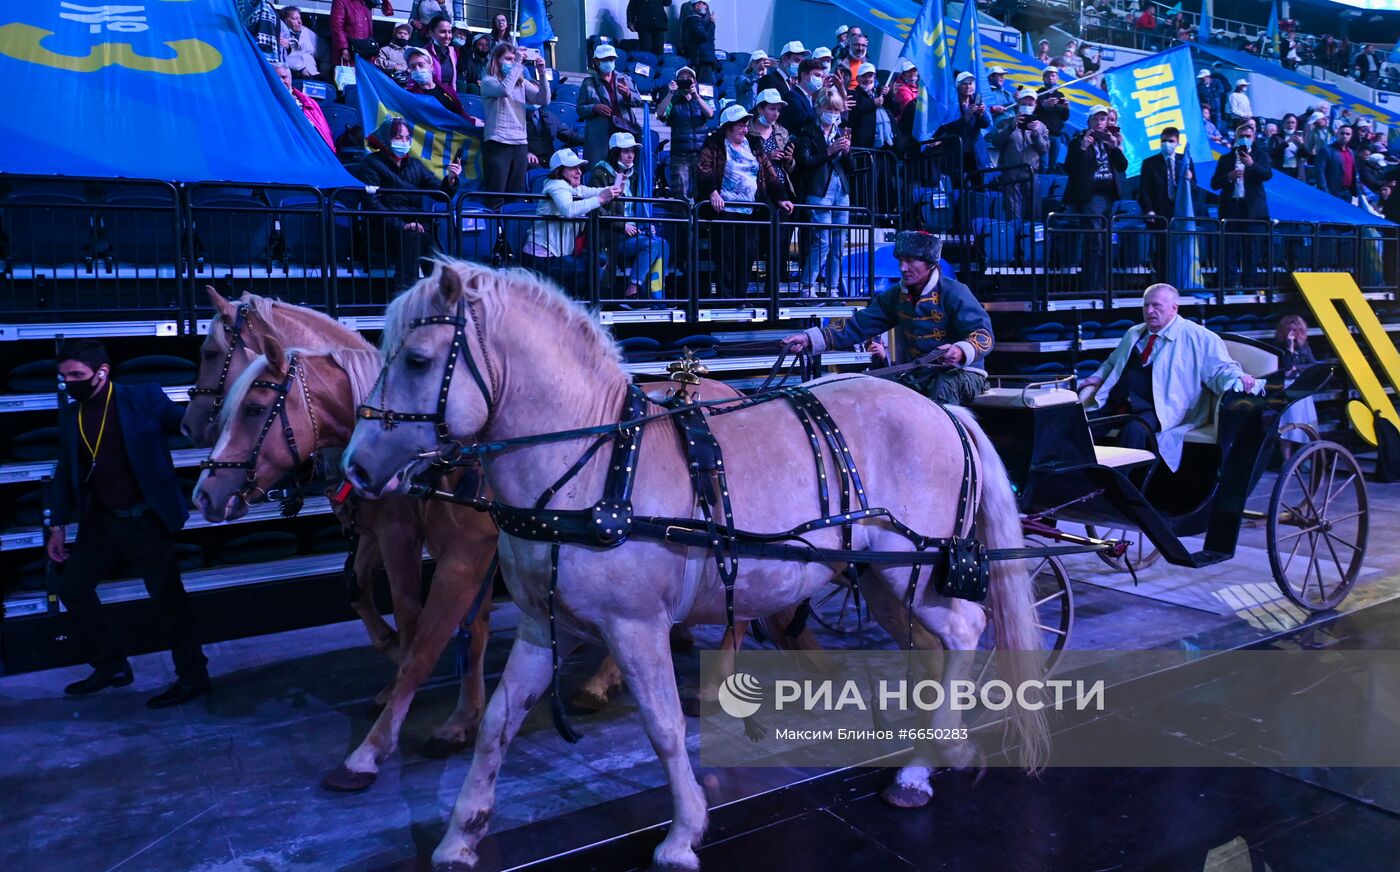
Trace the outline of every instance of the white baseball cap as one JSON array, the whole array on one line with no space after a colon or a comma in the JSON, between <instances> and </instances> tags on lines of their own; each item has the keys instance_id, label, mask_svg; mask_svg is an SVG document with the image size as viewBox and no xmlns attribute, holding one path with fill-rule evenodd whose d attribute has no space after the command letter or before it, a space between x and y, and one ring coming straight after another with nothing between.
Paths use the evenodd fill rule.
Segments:
<instances>
[{"instance_id":1,"label":"white baseball cap","mask_svg":"<svg viewBox=\"0 0 1400 872\"><path fill-rule=\"evenodd\" d=\"M595 49L592 57L596 60L607 59L611 58L615 59L618 55L616 50L611 44L600 44Z\"/></svg>"},{"instance_id":2,"label":"white baseball cap","mask_svg":"<svg viewBox=\"0 0 1400 872\"><path fill-rule=\"evenodd\" d=\"M768 55L765 50L760 49L753 52L750 58L750 62L764 60L768 59Z\"/></svg>"},{"instance_id":3,"label":"white baseball cap","mask_svg":"<svg viewBox=\"0 0 1400 872\"><path fill-rule=\"evenodd\" d=\"M899 72L902 73L916 69L916 65L907 58L900 58L899 65Z\"/></svg>"},{"instance_id":4,"label":"white baseball cap","mask_svg":"<svg viewBox=\"0 0 1400 872\"><path fill-rule=\"evenodd\" d=\"M631 133L623 132L619 132L614 134L609 138L608 147L610 150L615 148L624 150L640 147L635 138Z\"/></svg>"},{"instance_id":5,"label":"white baseball cap","mask_svg":"<svg viewBox=\"0 0 1400 872\"><path fill-rule=\"evenodd\" d=\"M857 77L865 75L869 73L876 73L877 69L874 64L867 62L860 65L857 70Z\"/></svg>"},{"instance_id":6,"label":"white baseball cap","mask_svg":"<svg viewBox=\"0 0 1400 872\"><path fill-rule=\"evenodd\" d=\"M1243 86L1248 86L1249 83L1247 79L1242 78L1236 80L1235 85L1236 87Z\"/></svg>"},{"instance_id":7,"label":"white baseball cap","mask_svg":"<svg viewBox=\"0 0 1400 872\"><path fill-rule=\"evenodd\" d=\"M722 126L738 121L752 117L750 112L740 104L734 103L724 109L720 114L719 123Z\"/></svg>"},{"instance_id":8,"label":"white baseball cap","mask_svg":"<svg viewBox=\"0 0 1400 872\"><path fill-rule=\"evenodd\" d=\"M832 52L828 47L823 46L813 50L811 57L814 59L827 59L832 57Z\"/></svg>"},{"instance_id":9,"label":"white baseball cap","mask_svg":"<svg viewBox=\"0 0 1400 872\"><path fill-rule=\"evenodd\" d=\"M849 32L849 26L843 24L838 27L835 32L836 36L840 36L845 34Z\"/></svg>"},{"instance_id":10,"label":"white baseball cap","mask_svg":"<svg viewBox=\"0 0 1400 872\"><path fill-rule=\"evenodd\" d=\"M697 70L689 66L683 66L676 71L675 77L679 78L680 74L684 72L689 72L693 76L698 76Z\"/></svg>"},{"instance_id":11,"label":"white baseball cap","mask_svg":"<svg viewBox=\"0 0 1400 872\"><path fill-rule=\"evenodd\" d=\"M787 43L783 46L780 55L795 54L810 55L810 52L806 49L801 41L794 40Z\"/></svg>"},{"instance_id":12,"label":"white baseball cap","mask_svg":"<svg viewBox=\"0 0 1400 872\"><path fill-rule=\"evenodd\" d=\"M1201 70L1197 75L1198 78L1202 78L1209 77L1212 73L1208 70Z\"/></svg>"},{"instance_id":13,"label":"white baseball cap","mask_svg":"<svg viewBox=\"0 0 1400 872\"><path fill-rule=\"evenodd\" d=\"M552 156L550 160L550 167L551 171L564 167L572 168L584 165L586 162L571 149L566 148L556 151Z\"/></svg>"},{"instance_id":14,"label":"white baseball cap","mask_svg":"<svg viewBox=\"0 0 1400 872\"><path fill-rule=\"evenodd\" d=\"M1042 76L1046 73L1054 73L1058 75L1060 71L1059 68L1052 66L1047 66L1042 72Z\"/></svg>"},{"instance_id":15,"label":"white baseball cap","mask_svg":"<svg viewBox=\"0 0 1400 872\"><path fill-rule=\"evenodd\" d=\"M1319 121L1326 121L1327 117L1324 113L1318 112L1313 112L1309 117L1307 123L1315 123Z\"/></svg>"},{"instance_id":16,"label":"white baseball cap","mask_svg":"<svg viewBox=\"0 0 1400 872\"><path fill-rule=\"evenodd\" d=\"M969 72L961 72L956 77L955 84L960 84L962 81L975 79L974 75Z\"/></svg>"},{"instance_id":17,"label":"white baseball cap","mask_svg":"<svg viewBox=\"0 0 1400 872\"><path fill-rule=\"evenodd\" d=\"M1111 110L1109 106L1100 104L1092 107L1088 114L1090 118L1099 114L1108 114Z\"/></svg>"},{"instance_id":18,"label":"white baseball cap","mask_svg":"<svg viewBox=\"0 0 1400 872\"><path fill-rule=\"evenodd\" d=\"M996 74L1005 75L1007 70L999 66L993 66L988 71L988 75Z\"/></svg>"},{"instance_id":19,"label":"white baseball cap","mask_svg":"<svg viewBox=\"0 0 1400 872\"><path fill-rule=\"evenodd\" d=\"M1038 93L1032 88L1022 86L1017 92L1016 98L1018 101L1026 99L1038 99Z\"/></svg>"},{"instance_id":20,"label":"white baseball cap","mask_svg":"<svg viewBox=\"0 0 1400 872\"><path fill-rule=\"evenodd\" d=\"M755 103L755 107L762 105L775 105L784 106L788 104L781 98L780 92L774 88L769 88L758 93Z\"/></svg>"}]
</instances>

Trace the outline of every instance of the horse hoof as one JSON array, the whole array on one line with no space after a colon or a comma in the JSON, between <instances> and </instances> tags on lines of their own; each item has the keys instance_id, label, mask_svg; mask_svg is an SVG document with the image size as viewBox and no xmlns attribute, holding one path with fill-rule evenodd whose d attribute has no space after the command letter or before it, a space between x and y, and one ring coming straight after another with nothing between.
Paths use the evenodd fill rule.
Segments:
<instances>
[{"instance_id":1,"label":"horse hoof","mask_svg":"<svg viewBox=\"0 0 1400 872\"><path fill-rule=\"evenodd\" d=\"M446 759L469 747L472 743L468 737L458 740L443 739L437 736L432 736L424 742L420 749L420 755L430 759Z\"/></svg>"},{"instance_id":2,"label":"horse hoof","mask_svg":"<svg viewBox=\"0 0 1400 872\"><path fill-rule=\"evenodd\" d=\"M570 701L570 705L580 713L593 714L607 707L609 700L608 696L586 689L580 689Z\"/></svg>"},{"instance_id":3,"label":"horse hoof","mask_svg":"<svg viewBox=\"0 0 1400 872\"><path fill-rule=\"evenodd\" d=\"M324 789L335 792L350 793L363 791L373 785L377 779L377 773L371 772L357 772L349 769L342 764L324 777L321 784Z\"/></svg>"},{"instance_id":4,"label":"horse hoof","mask_svg":"<svg viewBox=\"0 0 1400 872\"><path fill-rule=\"evenodd\" d=\"M894 807L910 809L924 807L931 799L932 793L909 785L903 785L896 782L886 787L881 794L882 799L888 804Z\"/></svg>"}]
</instances>

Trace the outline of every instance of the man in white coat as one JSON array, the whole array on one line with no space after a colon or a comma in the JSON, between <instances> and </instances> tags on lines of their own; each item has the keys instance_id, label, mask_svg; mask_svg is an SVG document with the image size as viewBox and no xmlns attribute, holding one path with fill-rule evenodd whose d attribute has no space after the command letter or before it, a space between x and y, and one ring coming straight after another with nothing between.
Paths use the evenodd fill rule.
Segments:
<instances>
[{"instance_id":1,"label":"man in white coat","mask_svg":"<svg viewBox=\"0 0 1400 872\"><path fill-rule=\"evenodd\" d=\"M1134 413L1151 427L1162 459L1174 473L1179 467L1185 433L1210 423L1219 396L1228 391L1254 392L1258 383L1230 358L1222 340L1209 330L1178 316L1179 294L1175 287L1160 282L1149 287L1143 297L1144 324L1131 327L1117 347L1095 374L1079 383L1088 413L1103 409L1112 414ZM1139 422L1132 421L1120 429L1118 444L1123 447L1148 448L1148 436Z\"/></svg>"}]
</instances>

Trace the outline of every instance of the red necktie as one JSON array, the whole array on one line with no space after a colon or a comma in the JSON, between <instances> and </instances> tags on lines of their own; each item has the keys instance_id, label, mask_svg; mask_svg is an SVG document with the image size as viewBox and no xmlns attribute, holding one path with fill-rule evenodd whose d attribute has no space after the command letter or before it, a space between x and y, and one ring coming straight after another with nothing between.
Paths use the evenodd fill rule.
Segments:
<instances>
[{"instance_id":1,"label":"red necktie","mask_svg":"<svg viewBox=\"0 0 1400 872\"><path fill-rule=\"evenodd\" d=\"M1147 341L1141 353L1141 361L1143 365L1147 365L1150 361L1151 356L1154 345L1157 338L1157 334L1149 334Z\"/></svg>"}]
</instances>

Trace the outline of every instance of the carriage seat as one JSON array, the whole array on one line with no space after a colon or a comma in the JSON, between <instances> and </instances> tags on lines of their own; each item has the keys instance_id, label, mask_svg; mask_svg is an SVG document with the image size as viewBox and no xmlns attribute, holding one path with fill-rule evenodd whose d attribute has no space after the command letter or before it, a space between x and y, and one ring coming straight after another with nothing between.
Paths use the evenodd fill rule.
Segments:
<instances>
[{"instance_id":1,"label":"carriage seat","mask_svg":"<svg viewBox=\"0 0 1400 872\"><path fill-rule=\"evenodd\" d=\"M1076 392L1061 387L1026 388L993 387L977 397L972 404L974 408L1026 408L1035 409L1079 403L1080 399ZM1156 456L1148 450L1109 446L1093 445L1095 462L1102 466L1113 468L1125 468L1156 461Z\"/></svg>"},{"instance_id":2,"label":"carriage seat","mask_svg":"<svg viewBox=\"0 0 1400 872\"><path fill-rule=\"evenodd\" d=\"M1230 357L1240 365L1244 373L1262 380L1278 371L1281 365L1281 357L1278 350L1264 343L1241 337L1222 335L1222 340ZM1205 444L1217 444L1218 438L1216 421L1212 420L1202 427L1188 431L1183 438L1186 443Z\"/></svg>"},{"instance_id":3,"label":"carriage seat","mask_svg":"<svg viewBox=\"0 0 1400 872\"><path fill-rule=\"evenodd\" d=\"M1094 448L1096 462L1101 466L1112 468L1124 468L1155 461L1157 456L1151 451L1143 449L1099 445L1095 444Z\"/></svg>"}]
</instances>

